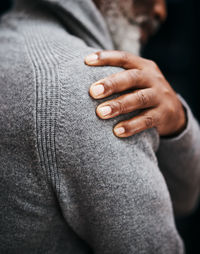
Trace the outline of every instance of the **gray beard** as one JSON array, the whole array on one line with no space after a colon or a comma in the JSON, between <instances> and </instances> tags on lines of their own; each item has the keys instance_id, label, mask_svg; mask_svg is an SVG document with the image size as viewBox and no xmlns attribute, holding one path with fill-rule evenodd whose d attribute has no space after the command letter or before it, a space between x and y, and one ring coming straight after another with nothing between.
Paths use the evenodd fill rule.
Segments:
<instances>
[{"instance_id":1,"label":"gray beard","mask_svg":"<svg viewBox=\"0 0 200 254\"><path fill-rule=\"evenodd\" d=\"M136 55L139 55L141 45L139 40L140 38L140 33L139 26L135 24L130 22L129 20L123 13L120 9L118 5L113 1L109 7L108 9L108 5L105 10L102 10L103 15L106 22L112 38L113 40L114 45L117 50L127 51L132 53Z\"/></svg>"}]
</instances>

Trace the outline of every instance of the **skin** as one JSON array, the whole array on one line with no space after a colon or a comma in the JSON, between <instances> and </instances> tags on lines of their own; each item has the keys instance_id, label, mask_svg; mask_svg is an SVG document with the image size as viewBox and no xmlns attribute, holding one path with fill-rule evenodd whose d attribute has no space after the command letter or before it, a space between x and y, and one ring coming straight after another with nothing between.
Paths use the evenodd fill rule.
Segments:
<instances>
[{"instance_id":1,"label":"skin","mask_svg":"<svg viewBox=\"0 0 200 254\"><path fill-rule=\"evenodd\" d=\"M167 13L166 4L165 0L134 0L134 16L137 18L140 14L145 15L149 17L151 21L152 20L156 20L158 23L162 23L166 20L167 16ZM142 22L140 23L141 35L141 43L143 44L147 42L149 37L149 36L153 35L156 31L155 32L152 26L151 27L151 22Z\"/></svg>"},{"instance_id":2,"label":"skin","mask_svg":"<svg viewBox=\"0 0 200 254\"><path fill-rule=\"evenodd\" d=\"M123 92L129 90L127 93L112 100L109 100L99 105L96 110L97 115L102 119L107 119L115 117L122 114L126 114L138 110L143 110L140 114L129 120L121 122L114 127L114 134L119 137L123 138L128 137L145 130L154 127L157 129L160 136L173 136L178 134L183 131L186 125L186 118L184 109L175 92L169 84L156 64L152 61L139 57L127 52L115 51L102 51L91 55L85 59L86 64L93 66L118 66L124 68L125 70L119 73L112 75L93 84L90 88L90 94L92 98L97 99L105 98L113 94Z\"/></svg>"},{"instance_id":3,"label":"skin","mask_svg":"<svg viewBox=\"0 0 200 254\"><path fill-rule=\"evenodd\" d=\"M127 52L117 51L100 51L85 58L85 63L90 66L116 66L126 69L121 72L105 78L91 85L89 92L92 98L97 99L105 98L113 94L128 91L127 93L114 99L101 104L97 107L96 112L101 119L109 119L122 114L126 114L138 110L142 112L133 118L119 123L114 127L114 133L117 137L124 138L131 136L147 129L155 127L160 135L167 137L177 135L183 131L186 126L187 121L184 109L175 92L167 81L157 65L152 61L139 57ZM165 1L163 0L135 0L133 8L135 17L145 14L151 19L156 19L159 23L165 21L167 15ZM145 42L149 36L153 33L153 26L151 30L151 22L141 22L140 26L141 30L141 41ZM103 0L94 0L99 9Z\"/></svg>"}]
</instances>

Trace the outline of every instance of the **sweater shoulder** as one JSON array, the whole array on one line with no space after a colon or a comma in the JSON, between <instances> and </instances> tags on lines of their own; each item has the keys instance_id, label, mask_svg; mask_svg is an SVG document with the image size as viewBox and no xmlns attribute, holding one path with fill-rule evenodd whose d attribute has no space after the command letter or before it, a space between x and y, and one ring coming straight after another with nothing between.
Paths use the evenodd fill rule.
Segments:
<instances>
[{"instance_id":1,"label":"sweater shoulder","mask_svg":"<svg viewBox=\"0 0 200 254\"><path fill-rule=\"evenodd\" d=\"M119 68L109 67L89 67L84 64L84 57L100 49L89 48L82 40L73 36L68 33L61 27L54 23L44 22L30 22L29 23L19 22L16 34L16 40L23 38L19 41L20 47L18 48L17 59L21 62L14 67L14 74L21 79L22 83L26 85L25 90L29 87L32 92L31 101L27 108L32 110L32 125L34 134L39 141L37 145L40 159L45 171L56 189L59 193L59 178L57 160L57 153L71 156L67 147L76 144L81 148L76 150L78 153L83 152L83 145L91 151L88 147L95 147L101 141L103 145L106 149L110 148L117 157L117 148L120 144L121 149L125 145L131 162L132 153L136 155L135 150L142 151L148 156L150 160L156 161L154 151L158 142L158 137L155 130L150 130L130 138L121 145L112 132L113 126L118 122L133 116L134 115L121 116L111 120L103 121L97 118L95 113L95 109L99 102L92 99L88 93L90 85L100 79L123 70ZM10 56L9 65L13 60L13 55ZM14 48L14 40L10 45ZM26 61L22 61L24 55ZM29 73L30 77L25 73Z\"/></svg>"}]
</instances>

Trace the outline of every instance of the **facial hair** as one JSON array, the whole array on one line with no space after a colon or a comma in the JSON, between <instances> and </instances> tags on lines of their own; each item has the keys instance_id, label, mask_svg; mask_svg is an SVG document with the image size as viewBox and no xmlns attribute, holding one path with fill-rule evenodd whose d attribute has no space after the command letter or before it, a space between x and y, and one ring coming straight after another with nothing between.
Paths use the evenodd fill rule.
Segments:
<instances>
[{"instance_id":1,"label":"facial hair","mask_svg":"<svg viewBox=\"0 0 200 254\"><path fill-rule=\"evenodd\" d=\"M133 20L129 18L132 14L128 13L128 12L132 12L132 0L103 0L101 6L101 11L107 24L109 30L114 43L115 49L130 52L136 55L139 55L141 46L140 43L140 30L139 25L136 24Z\"/></svg>"}]
</instances>

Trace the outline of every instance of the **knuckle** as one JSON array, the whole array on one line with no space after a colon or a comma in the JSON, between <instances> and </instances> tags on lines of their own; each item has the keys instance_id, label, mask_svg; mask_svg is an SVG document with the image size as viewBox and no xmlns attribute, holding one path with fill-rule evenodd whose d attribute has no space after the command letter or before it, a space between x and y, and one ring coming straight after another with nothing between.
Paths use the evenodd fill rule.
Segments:
<instances>
[{"instance_id":1,"label":"knuckle","mask_svg":"<svg viewBox=\"0 0 200 254\"><path fill-rule=\"evenodd\" d=\"M170 89L164 86L162 86L162 91L164 95L164 96L168 97L172 94L171 93Z\"/></svg>"},{"instance_id":2,"label":"knuckle","mask_svg":"<svg viewBox=\"0 0 200 254\"><path fill-rule=\"evenodd\" d=\"M114 106L115 110L117 110L118 113L121 114L125 113L125 107L124 103L121 102L123 101L117 100L119 101L115 101L113 104L113 108Z\"/></svg>"},{"instance_id":3,"label":"knuckle","mask_svg":"<svg viewBox=\"0 0 200 254\"><path fill-rule=\"evenodd\" d=\"M164 88L164 77L161 72L156 71L156 72L153 73L153 79L156 81L154 82L160 86L163 85Z\"/></svg>"},{"instance_id":4,"label":"knuckle","mask_svg":"<svg viewBox=\"0 0 200 254\"><path fill-rule=\"evenodd\" d=\"M121 63L120 67L123 67L127 65L129 61L129 53L124 51L122 51L121 54Z\"/></svg>"},{"instance_id":5,"label":"knuckle","mask_svg":"<svg viewBox=\"0 0 200 254\"><path fill-rule=\"evenodd\" d=\"M148 128L152 128L153 126L154 120L153 122L153 117L151 116L146 116L145 119L145 126Z\"/></svg>"},{"instance_id":6,"label":"knuckle","mask_svg":"<svg viewBox=\"0 0 200 254\"><path fill-rule=\"evenodd\" d=\"M117 91L117 83L114 79L110 78L110 79L105 80L104 85L104 89L105 87L106 92L112 93Z\"/></svg>"},{"instance_id":7,"label":"knuckle","mask_svg":"<svg viewBox=\"0 0 200 254\"><path fill-rule=\"evenodd\" d=\"M128 76L130 80L137 80L135 81L140 82L141 78L141 71L137 69L134 69L127 71Z\"/></svg>"},{"instance_id":8,"label":"knuckle","mask_svg":"<svg viewBox=\"0 0 200 254\"><path fill-rule=\"evenodd\" d=\"M152 67L150 68L157 69L158 69L158 67L156 63L152 60L147 60L149 65Z\"/></svg>"},{"instance_id":9,"label":"knuckle","mask_svg":"<svg viewBox=\"0 0 200 254\"><path fill-rule=\"evenodd\" d=\"M168 112L169 116L172 116L176 114L176 111L174 105L172 103L168 103Z\"/></svg>"},{"instance_id":10,"label":"knuckle","mask_svg":"<svg viewBox=\"0 0 200 254\"><path fill-rule=\"evenodd\" d=\"M144 106L148 105L149 104L149 100L150 100L148 95L144 94L145 93L141 90L140 90L136 92L137 98L139 105Z\"/></svg>"}]
</instances>

